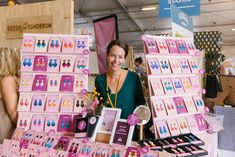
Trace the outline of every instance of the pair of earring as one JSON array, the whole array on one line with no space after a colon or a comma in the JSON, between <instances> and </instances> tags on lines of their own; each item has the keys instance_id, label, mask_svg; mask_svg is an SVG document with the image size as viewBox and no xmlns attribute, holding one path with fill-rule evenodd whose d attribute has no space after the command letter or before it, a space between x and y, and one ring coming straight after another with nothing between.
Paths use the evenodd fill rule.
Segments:
<instances>
[{"instance_id":1,"label":"pair of earring","mask_svg":"<svg viewBox=\"0 0 235 157\"><path fill-rule=\"evenodd\" d=\"M63 82L63 86L66 87L66 86L69 87L71 86L71 80L65 80L64 78Z\"/></svg>"},{"instance_id":2,"label":"pair of earring","mask_svg":"<svg viewBox=\"0 0 235 157\"><path fill-rule=\"evenodd\" d=\"M43 104L41 99L39 99L39 102L36 98L34 101L34 106L38 106L36 105L42 106Z\"/></svg>"},{"instance_id":3,"label":"pair of earring","mask_svg":"<svg viewBox=\"0 0 235 157\"><path fill-rule=\"evenodd\" d=\"M152 62L150 62L150 65L152 69L156 68L157 70L159 68L158 63L157 65L156 61Z\"/></svg>"},{"instance_id":4,"label":"pair of earring","mask_svg":"<svg viewBox=\"0 0 235 157\"><path fill-rule=\"evenodd\" d=\"M50 120L47 121L47 126L50 127L50 126L54 127L55 125L55 121L53 119L50 123Z\"/></svg>"},{"instance_id":5,"label":"pair of earring","mask_svg":"<svg viewBox=\"0 0 235 157\"><path fill-rule=\"evenodd\" d=\"M54 48L58 48L59 46L59 41L57 40L53 41L55 40L51 40L50 48L51 47L52 48L56 47ZM54 42L55 42L55 43L54 44Z\"/></svg>"},{"instance_id":6,"label":"pair of earring","mask_svg":"<svg viewBox=\"0 0 235 157\"><path fill-rule=\"evenodd\" d=\"M162 88L162 87L159 82L153 82L153 85L155 89L159 89Z\"/></svg>"},{"instance_id":7,"label":"pair of earring","mask_svg":"<svg viewBox=\"0 0 235 157\"><path fill-rule=\"evenodd\" d=\"M180 51L184 51L188 49L186 47L183 43L179 43L178 46Z\"/></svg>"},{"instance_id":8,"label":"pair of earring","mask_svg":"<svg viewBox=\"0 0 235 157\"><path fill-rule=\"evenodd\" d=\"M77 68L80 69L80 68L83 69L86 67L85 62L84 60L81 61L81 65L80 63L80 59L77 63Z\"/></svg>"},{"instance_id":9,"label":"pair of earring","mask_svg":"<svg viewBox=\"0 0 235 157\"><path fill-rule=\"evenodd\" d=\"M27 127L27 120L22 120L21 118L19 125L21 127ZM23 123L23 121L24 121L24 122Z\"/></svg>"},{"instance_id":10,"label":"pair of earring","mask_svg":"<svg viewBox=\"0 0 235 157\"><path fill-rule=\"evenodd\" d=\"M174 104L171 103L167 104L167 106L168 110L172 110L170 109L174 110L175 108Z\"/></svg>"},{"instance_id":11,"label":"pair of earring","mask_svg":"<svg viewBox=\"0 0 235 157\"><path fill-rule=\"evenodd\" d=\"M192 69L197 69L198 67L196 62L191 62L191 65Z\"/></svg>"},{"instance_id":12,"label":"pair of earring","mask_svg":"<svg viewBox=\"0 0 235 157\"><path fill-rule=\"evenodd\" d=\"M49 100L48 103L49 108L50 106L54 106L55 107L57 105L56 100Z\"/></svg>"},{"instance_id":13,"label":"pair of earring","mask_svg":"<svg viewBox=\"0 0 235 157\"><path fill-rule=\"evenodd\" d=\"M172 42L168 42L169 47L173 49L175 49L176 48L176 44Z\"/></svg>"},{"instance_id":14,"label":"pair of earring","mask_svg":"<svg viewBox=\"0 0 235 157\"><path fill-rule=\"evenodd\" d=\"M73 48L73 43L70 41L64 41L64 45L63 43L64 48Z\"/></svg>"},{"instance_id":15,"label":"pair of earring","mask_svg":"<svg viewBox=\"0 0 235 157\"><path fill-rule=\"evenodd\" d=\"M156 110L159 111L164 111L164 105L162 104L156 104Z\"/></svg>"},{"instance_id":16,"label":"pair of earring","mask_svg":"<svg viewBox=\"0 0 235 157\"><path fill-rule=\"evenodd\" d=\"M76 107L79 107L80 105L79 100L77 100L76 103ZM84 102L85 101L81 100L81 107L84 107Z\"/></svg>"},{"instance_id":17,"label":"pair of earring","mask_svg":"<svg viewBox=\"0 0 235 157\"><path fill-rule=\"evenodd\" d=\"M71 125L70 126L70 122L66 121L68 122L64 121L62 121L60 126L62 127L60 128L65 128L69 129Z\"/></svg>"},{"instance_id":18,"label":"pair of earring","mask_svg":"<svg viewBox=\"0 0 235 157\"><path fill-rule=\"evenodd\" d=\"M180 122L180 128L183 129L187 129L188 127L185 121L184 122Z\"/></svg>"},{"instance_id":19,"label":"pair of earring","mask_svg":"<svg viewBox=\"0 0 235 157\"><path fill-rule=\"evenodd\" d=\"M175 122L174 124L170 124L170 128L173 132L174 130L177 131L178 129L177 124Z\"/></svg>"},{"instance_id":20,"label":"pair of earring","mask_svg":"<svg viewBox=\"0 0 235 157\"><path fill-rule=\"evenodd\" d=\"M38 119L34 119L33 124L34 127L38 126L39 128L41 125L41 119L36 120Z\"/></svg>"},{"instance_id":21,"label":"pair of earring","mask_svg":"<svg viewBox=\"0 0 235 157\"><path fill-rule=\"evenodd\" d=\"M83 88L84 87L83 80L79 81L76 81L75 86L76 88L80 88L78 87Z\"/></svg>"},{"instance_id":22,"label":"pair of earring","mask_svg":"<svg viewBox=\"0 0 235 157\"><path fill-rule=\"evenodd\" d=\"M28 86L32 85L31 84L31 80L22 78L21 80L21 84L23 87Z\"/></svg>"},{"instance_id":23,"label":"pair of earring","mask_svg":"<svg viewBox=\"0 0 235 157\"><path fill-rule=\"evenodd\" d=\"M179 69L179 64L175 62L176 63L172 62L171 63L171 67L175 69Z\"/></svg>"},{"instance_id":24,"label":"pair of earring","mask_svg":"<svg viewBox=\"0 0 235 157\"><path fill-rule=\"evenodd\" d=\"M205 123L203 118L199 118L201 119L198 119L198 122L200 126L204 125Z\"/></svg>"},{"instance_id":25,"label":"pair of earring","mask_svg":"<svg viewBox=\"0 0 235 157\"><path fill-rule=\"evenodd\" d=\"M160 134L166 134L167 133L167 129L166 126L161 126L163 127L159 127Z\"/></svg>"},{"instance_id":26,"label":"pair of earring","mask_svg":"<svg viewBox=\"0 0 235 157\"><path fill-rule=\"evenodd\" d=\"M188 48L190 51L195 50L195 47L193 43L189 43L188 46Z\"/></svg>"},{"instance_id":27,"label":"pair of earring","mask_svg":"<svg viewBox=\"0 0 235 157\"><path fill-rule=\"evenodd\" d=\"M38 40L37 45L37 47L42 47L42 48L46 47L45 39L44 41L43 39L41 43L41 40Z\"/></svg>"},{"instance_id":28,"label":"pair of earring","mask_svg":"<svg viewBox=\"0 0 235 157\"><path fill-rule=\"evenodd\" d=\"M75 143L76 142L73 142L69 149L70 154L71 153L75 153L74 154L78 152L78 149L79 143L76 143L76 146Z\"/></svg>"},{"instance_id":29,"label":"pair of earring","mask_svg":"<svg viewBox=\"0 0 235 157\"><path fill-rule=\"evenodd\" d=\"M86 48L85 41L79 41L78 39L77 44L77 48L83 48L84 50L85 46Z\"/></svg>"},{"instance_id":30,"label":"pair of earring","mask_svg":"<svg viewBox=\"0 0 235 157\"><path fill-rule=\"evenodd\" d=\"M47 64L45 64L45 59L43 58L37 58L37 61L35 65L38 67L43 67Z\"/></svg>"},{"instance_id":31,"label":"pair of earring","mask_svg":"<svg viewBox=\"0 0 235 157\"><path fill-rule=\"evenodd\" d=\"M47 148L51 148L54 140L54 138L51 138L49 137L44 146Z\"/></svg>"},{"instance_id":32,"label":"pair of earring","mask_svg":"<svg viewBox=\"0 0 235 157\"><path fill-rule=\"evenodd\" d=\"M203 104L202 100L196 100L196 105L199 106L203 106Z\"/></svg>"},{"instance_id":33,"label":"pair of earring","mask_svg":"<svg viewBox=\"0 0 235 157\"><path fill-rule=\"evenodd\" d=\"M62 104L60 105L63 107L67 107L65 106L70 107L72 106L72 101L70 100L63 100Z\"/></svg>"},{"instance_id":34,"label":"pair of earring","mask_svg":"<svg viewBox=\"0 0 235 157\"><path fill-rule=\"evenodd\" d=\"M32 59L30 58L24 58L23 65L24 67L28 66L29 68L32 64Z\"/></svg>"},{"instance_id":35,"label":"pair of earring","mask_svg":"<svg viewBox=\"0 0 235 157\"><path fill-rule=\"evenodd\" d=\"M146 42L148 47L151 48L156 48L156 45L154 40L149 40L151 39L147 40L147 42Z\"/></svg>"},{"instance_id":36,"label":"pair of earring","mask_svg":"<svg viewBox=\"0 0 235 157\"><path fill-rule=\"evenodd\" d=\"M184 69L188 69L189 68L186 62L186 61L182 62L181 63L181 67Z\"/></svg>"},{"instance_id":37,"label":"pair of earring","mask_svg":"<svg viewBox=\"0 0 235 157\"><path fill-rule=\"evenodd\" d=\"M91 146L86 147L88 146L84 146L81 150L81 154L84 154L89 155L92 149L91 150Z\"/></svg>"},{"instance_id":38,"label":"pair of earring","mask_svg":"<svg viewBox=\"0 0 235 157\"><path fill-rule=\"evenodd\" d=\"M96 150L95 157L105 157L106 156L105 152L105 148L99 148Z\"/></svg>"},{"instance_id":39,"label":"pair of earring","mask_svg":"<svg viewBox=\"0 0 235 157\"><path fill-rule=\"evenodd\" d=\"M166 42L158 42L159 48L162 49L167 49L168 48L165 43Z\"/></svg>"},{"instance_id":40,"label":"pair of earring","mask_svg":"<svg viewBox=\"0 0 235 157\"><path fill-rule=\"evenodd\" d=\"M120 157L120 150L117 150L113 149L112 152L111 157Z\"/></svg>"},{"instance_id":41,"label":"pair of earring","mask_svg":"<svg viewBox=\"0 0 235 157\"><path fill-rule=\"evenodd\" d=\"M41 79L37 79L35 85L36 87L40 87L38 86L43 87L44 85L44 80L43 79L39 80Z\"/></svg>"},{"instance_id":42,"label":"pair of earring","mask_svg":"<svg viewBox=\"0 0 235 157\"><path fill-rule=\"evenodd\" d=\"M176 107L179 109L184 109L185 107L182 102L178 102L177 104L176 102Z\"/></svg>"},{"instance_id":43,"label":"pair of earring","mask_svg":"<svg viewBox=\"0 0 235 157\"><path fill-rule=\"evenodd\" d=\"M21 99L20 104L21 106L26 105L24 106L28 106L29 102L28 104L28 99L25 99L25 102L24 99Z\"/></svg>"},{"instance_id":44,"label":"pair of earring","mask_svg":"<svg viewBox=\"0 0 235 157\"><path fill-rule=\"evenodd\" d=\"M28 47L31 48L33 44L32 45L32 40L30 39L28 40L27 38L25 41L24 39L24 44L23 44L26 49Z\"/></svg>"},{"instance_id":45,"label":"pair of earring","mask_svg":"<svg viewBox=\"0 0 235 157\"><path fill-rule=\"evenodd\" d=\"M170 82L164 82L165 88L167 91L172 91L173 90L172 86Z\"/></svg>"},{"instance_id":46,"label":"pair of earring","mask_svg":"<svg viewBox=\"0 0 235 157\"><path fill-rule=\"evenodd\" d=\"M53 64L53 59L50 59L49 61L49 65L48 63L49 67L57 67L58 63L57 65L57 59L54 59L54 63Z\"/></svg>"},{"instance_id":47,"label":"pair of earring","mask_svg":"<svg viewBox=\"0 0 235 157\"><path fill-rule=\"evenodd\" d=\"M31 144L34 144L39 145L41 142L43 136L37 135L31 142Z\"/></svg>"},{"instance_id":48,"label":"pair of earring","mask_svg":"<svg viewBox=\"0 0 235 157\"><path fill-rule=\"evenodd\" d=\"M179 82L174 82L174 83L176 89L181 88L182 88L182 86L180 82L178 81Z\"/></svg>"},{"instance_id":49,"label":"pair of earring","mask_svg":"<svg viewBox=\"0 0 235 157\"><path fill-rule=\"evenodd\" d=\"M50 80L50 86L52 87L53 86L57 87L57 80Z\"/></svg>"},{"instance_id":50,"label":"pair of earring","mask_svg":"<svg viewBox=\"0 0 235 157\"><path fill-rule=\"evenodd\" d=\"M184 88L189 89L193 87L191 85L190 82L186 81L183 81Z\"/></svg>"},{"instance_id":51,"label":"pair of earring","mask_svg":"<svg viewBox=\"0 0 235 157\"><path fill-rule=\"evenodd\" d=\"M66 64L66 60L63 60L62 66L65 68L66 67L70 68L69 67L71 66L70 61L71 60L67 60L67 62Z\"/></svg>"},{"instance_id":52,"label":"pair of earring","mask_svg":"<svg viewBox=\"0 0 235 157\"><path fill-rule=\"evenodd\" d=\"M167 61L161 61L161 67L164 69L168 69L169 67Z\"/></svg>"}]
</instances>

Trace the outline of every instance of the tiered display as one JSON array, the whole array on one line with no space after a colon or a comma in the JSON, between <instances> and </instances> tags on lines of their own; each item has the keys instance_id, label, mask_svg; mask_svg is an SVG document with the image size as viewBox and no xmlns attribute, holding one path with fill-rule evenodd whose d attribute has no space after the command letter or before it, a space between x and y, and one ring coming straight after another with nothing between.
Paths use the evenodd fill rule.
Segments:
<instances>
[{"instance_id":1,"label":"tiered display","mask_svg":"<svg viewBox=\"0 0 235 157\"><path fill-rule=\"evenodd\" d=\"M155 137L164 139L167 142L159 145L160 146L168 145L169 141L164 138L172 137L178 137L181 141L182 139L177 136L184 134L193 133L198 133L206 130L207 128L206 122L203 117L204 105L201 95L202 95L202 90L199 83L199 78L203 70L199 66L199 53L196 49L191 39L187 39L146 35L142 35L142 39L144 42L148 73L148 80L149 84L151 105L154 124ZM175 143L171 140L170 145ZM185 143L183 142L177 141L180 143Z\"/></svg>"},{"instance_id":2,"label":"tiered display","mask_svg":"<svg viewBox=\"0 0 235 157\"><path fill-rule=\"evenodd\" d=\"M17 127L28 131L28 129L38 131L51 132L51 131L63 134L69 133L74 131L74 125L76 120L77 114L82 112L86 107L86 100L83 99L81 93L86 93L88 86L88 77L89 69L88 71L89 55L89 36L60 35L50 34L24 34L23 39L21 53L21 74L20 89L19 87L20 94L18 107L19 115Z\"/></svg>"}]
</instances>

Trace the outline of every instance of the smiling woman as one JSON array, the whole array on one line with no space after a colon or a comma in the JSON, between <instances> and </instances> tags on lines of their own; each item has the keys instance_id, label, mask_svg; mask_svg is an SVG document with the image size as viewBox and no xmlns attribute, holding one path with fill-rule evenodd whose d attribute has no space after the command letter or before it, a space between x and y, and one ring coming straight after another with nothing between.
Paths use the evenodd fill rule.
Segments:
<instances>
[{"instance_id":1,"label":"smiling woman","mask_svg":"<svg viewBox=\"0 0 235 157\"><path fill-rule=\"evenodd\" d=\"M101 103L107 107L118 108L122 109L121 118L126 119L134 110L137 106L145 104L145 100L142 92L142 88L140 80L138 75L134 72L129 71L122 69L122 64L125 64L125 59L128 53L127 46L123 44L118 40L115 40L110 42L107 49L107 57L108 69L107 73L101 75L96 77L95 84L97 92L99 92L101 97L103 98Z\"/></svg>"}]
</instances>

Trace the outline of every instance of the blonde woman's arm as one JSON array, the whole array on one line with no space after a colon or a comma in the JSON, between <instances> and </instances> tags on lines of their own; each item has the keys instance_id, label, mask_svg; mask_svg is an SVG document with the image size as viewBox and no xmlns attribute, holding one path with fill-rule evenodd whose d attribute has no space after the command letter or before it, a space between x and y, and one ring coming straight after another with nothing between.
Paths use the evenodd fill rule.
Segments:
<instances>
[{"instance_id":1,"label":"blonde woman's arm","mask_svg":"<svg viewBox=\"0 0 235 157\"><path fill-rule=\"evenodd\" d=\"M18 96L17 89L18 89L17 85L13 76L5 76L1 81L1 93L3 101L5 105L7 111L10 117L11 121L15 124L17 123L18 114L17 110Z\"/></svg>"}]
</instances>

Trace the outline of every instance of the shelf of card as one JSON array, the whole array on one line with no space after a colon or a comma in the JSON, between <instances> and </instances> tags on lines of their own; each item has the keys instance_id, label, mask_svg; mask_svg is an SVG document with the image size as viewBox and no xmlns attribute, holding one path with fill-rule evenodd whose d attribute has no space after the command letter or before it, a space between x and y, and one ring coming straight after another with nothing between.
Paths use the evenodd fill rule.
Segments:
<instances>
[{"instance_id":1,"label":"shelf of card","mask_svg":"<svg viewBox=\"0 0 235 157\"><path fill-rule=\"evenodd\" d=\"M192 39L178 38L147 35L143 35L142 38L143 41L146 59L147 73L149 89L152 113L154 121L167 121L165 122L161 122L158 124L154 122L155 132L156 139L158 137L163 138L175 135L175 134L186 133L184 130L180 132L173 132L169 129L172 124L179 126L174 119L189 117L191 116L192 121L197 121L202 121L200 116L204 111L204 104L201 98L202 93L203 93L199 83L199 79L203 71L199 65L200 53L195 47ZM164 134L161 129L161 124L169 131ZM202 130L194 131L198 129L195 128L195 130L190 132L201 132ZM203 124L200 129L205 129ZM185 124L189 123L185 118ZM195 114L195 120L193 119ZM160 127L157 129L155 128Z\"/></svg>"},{"instance_id":2,"label":"shelf of card","mask_svg":"<svg viewBox=\"0 0 235 157\"><path fill-rule=\"evenodd\" d=\"M76 118L75 114L81 114L86 111L87 101L83 95L86 94L88 87L89 61L89 48L90 36L86 35L76 35L54 34L24 34L23 37L21 52L21 79L19 91L20 95L18 105L19 116L17 126L18 127L26 130L30 129L48 132L52 130L59 133L73 132L73 125ZM52 118L55 123L52 128L44 126L50 119L53 114L55 119ZM61 128L61 122L68 123L69 126ZM22 121L28 124L27 126L21 125ZM38 124L33 123L37 120Z\"/></svg>"}]
</instances>

